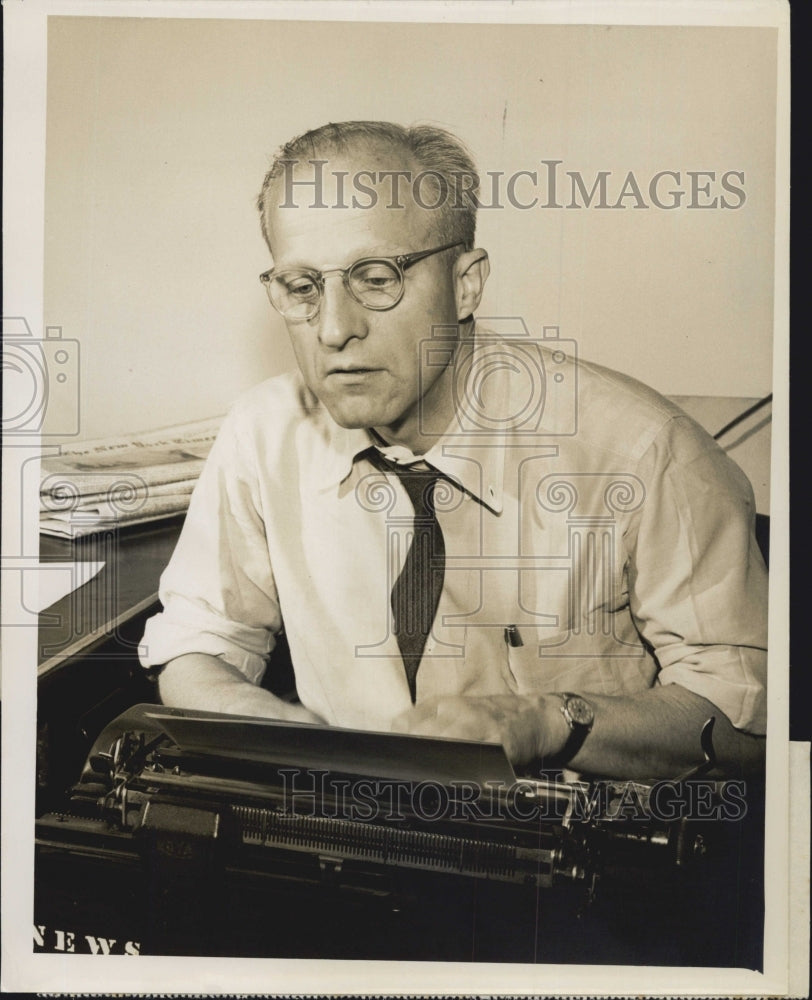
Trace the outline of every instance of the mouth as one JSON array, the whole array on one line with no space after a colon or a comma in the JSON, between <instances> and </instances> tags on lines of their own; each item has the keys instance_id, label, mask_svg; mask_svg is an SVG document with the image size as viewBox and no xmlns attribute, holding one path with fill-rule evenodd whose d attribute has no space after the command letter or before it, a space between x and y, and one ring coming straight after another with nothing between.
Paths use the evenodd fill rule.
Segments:
<instances>
[{"instance_id":1,"label":"mouth","mask_svg":"<svg viewBox=\"0 0 812 1000\"><path fill-rule=\"evenodd\" d=\"M327 376L336 376L344 378L357 378L376 373L383 369L360 366L345 366L328 369Z\"/></svg>"}]
</instances>

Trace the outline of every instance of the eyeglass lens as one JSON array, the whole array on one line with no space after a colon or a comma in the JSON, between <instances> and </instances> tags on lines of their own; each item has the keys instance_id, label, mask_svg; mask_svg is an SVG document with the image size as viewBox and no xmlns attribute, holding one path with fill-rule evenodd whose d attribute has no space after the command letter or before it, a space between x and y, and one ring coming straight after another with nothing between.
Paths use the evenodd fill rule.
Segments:
<instances>
[{"instance_id":1,"label":"eyeglass lens","mask_svg":"<svg viewBox=\"0 0 812 1000\"><path fill-rule=\"evenodd\" d=\"M399 301L403 283L402 274L394 264L384 260L362 260L354 264L346 274L345 281L350 292L357 301L368 308L381 310L389 308ZM269 295L273 304L284 317L303 319L310 318L317 310L322 292L321 282L314 272L290 270L271 276L267 286Z\"/></svg>"}]
</instances>

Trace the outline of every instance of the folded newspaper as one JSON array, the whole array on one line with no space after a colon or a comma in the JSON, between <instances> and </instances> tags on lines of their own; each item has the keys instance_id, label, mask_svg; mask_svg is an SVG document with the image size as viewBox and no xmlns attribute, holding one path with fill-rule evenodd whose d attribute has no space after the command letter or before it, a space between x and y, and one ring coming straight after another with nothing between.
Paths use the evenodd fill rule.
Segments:
<instances>
[{"instance_id":1,"label":"folded newspaper","mask_svg":"<svg viewBox=\"0 0 812 1000\"><path fill-rule=\"evenodd\" d=\"M222 416L201 421L168 427L127 437L101 439L62 446L59 456L43 458L40 491L40 531L45 534L75 538L123 525L134 525L169 517L185 512L193 489L221 423Z\"/></svg>"}]
</instances>

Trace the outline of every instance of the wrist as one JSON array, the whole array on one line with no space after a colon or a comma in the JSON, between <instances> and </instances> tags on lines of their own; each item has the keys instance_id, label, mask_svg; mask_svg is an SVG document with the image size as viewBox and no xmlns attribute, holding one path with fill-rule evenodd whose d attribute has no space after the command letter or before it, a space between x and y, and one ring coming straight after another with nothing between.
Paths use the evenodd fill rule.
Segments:
<instances>
[{"instance_id":1,"label":"wrist","mask_svg":"<svg viewBox=\"0 0 812 1000\"><path fill-rule=\"evenodd\" d=\"M562 702L557 694L551 693L539 696L540 710L540 725L538 739L537 757L544 759L556 759L561 756L571 735L571 730L561 710Z\"/></svg>"},{"instance_id":2,"label":"wrist","mask_svg":"<svg viewBox=\"0 0 812 1000\"><path fill-rule=\"evenodd\" d=\"M595 716L592 706L587 699L570 691L556 691L544 696L547 702L547 721L549 737L545 757L554 760L557 765L564 766L579 754L591 731Z\"/></svg>"},{"instance_id":3,"label":"wrist","mask_svg":"<svg viewBox=\"0 0 812 1000\"><path fill-rule=\"evenodd\" d=\"M562 755L572 733L561 709L561 698L556 694L544 695L545 707L545 745L543 757L551 758L558 758Z\"/></svg>"}]
</instances>

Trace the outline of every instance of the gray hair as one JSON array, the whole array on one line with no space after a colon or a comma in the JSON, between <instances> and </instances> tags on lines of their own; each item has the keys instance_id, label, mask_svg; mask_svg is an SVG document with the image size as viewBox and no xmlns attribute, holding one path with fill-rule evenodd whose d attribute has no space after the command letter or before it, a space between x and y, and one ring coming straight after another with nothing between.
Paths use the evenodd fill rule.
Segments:
<instances>
[{"instance_id":1,"label":"gray hair","mask_svg":"<svg viewBox=\"0 0 812 1000\"><path fill-rule=\"evenodd\" d=\"M270 207L269 192L272 185L292 162L315 160L322 153L345 153L382 145L399 148L411 155L421 167L422 179L431 190L431 201L425 206L437 209L437 232L442 242L463 242L466 249L473 249L478 201L479 177L471 155L463 143L451 133L439 127L427 125L404 126L386 121L350 121L322 125L290 140L277 151L265 176L257 202L263 235L270 248L267 213Z\"/></svg>"}]
</instances>

